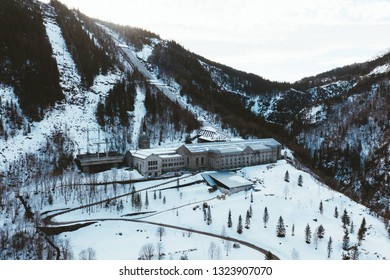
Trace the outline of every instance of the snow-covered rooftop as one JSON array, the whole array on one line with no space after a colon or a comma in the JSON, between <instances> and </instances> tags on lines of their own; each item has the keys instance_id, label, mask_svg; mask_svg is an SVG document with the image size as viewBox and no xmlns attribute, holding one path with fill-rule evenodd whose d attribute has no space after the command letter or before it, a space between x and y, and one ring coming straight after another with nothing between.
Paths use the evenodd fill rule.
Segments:
<instances>
[{"instance_id":1,"label":"snow-covered rooftop","mask_svg":"<svg viewBox=\"0 0 390 280\"><path fill-rule=\"evenodd\" d=\"M244 151L248 147L249 147L255 150L264 149L281 145L281 144L272 138L265 138L267 139L244 140L237 141L221 142L202 143L194 144L189 144L185 145L187 149L191 152L196 153L206 152L210 151L224 153L228 153L240 151Z\"/></svg>"},{"instance_id":2,"label":"snow-covered rooftop","mask_svg":"<svg viewBox=\"0 0 390 280\"><path fill-rule=\"evenodd\" d=\"M252 182L246 179L231 172L216 172L208 175L213 179L216 180L221 183L225 186L230 189L238 188L252 185Z\"/></svg>"}]
</instances>

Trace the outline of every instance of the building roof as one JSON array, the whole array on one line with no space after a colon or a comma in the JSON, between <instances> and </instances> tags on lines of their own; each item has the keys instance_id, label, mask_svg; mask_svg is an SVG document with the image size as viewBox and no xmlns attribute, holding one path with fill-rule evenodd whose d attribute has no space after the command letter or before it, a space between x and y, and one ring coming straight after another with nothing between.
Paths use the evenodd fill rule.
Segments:
<instances>
[{"instance_id":1,"label":"building roof","mask_svg":"<svg viewBox=\"0 0 390 280\"><path fill-rule=\"evenodd\" d=\"M231 172L214 172L216 173L212 173L208 174L212 179L217 181L225 187L229 189L239 188L241 187L250 186L254 184L250 181L246 179Z\"/></svg>"},{"instance_id":2,"label":"building roof","mask_svg":"<svg viewBox=\"0 0 390 280\"><path fill-rule=\"evenodd\" d=\"M272 138L267 138L265 139L243 140L224 142L215 142L192 144L188 144L182 145L192 153L205 153L209 152L222 154L226 154L237 153L242 152L248 147L255 151L271 150L271 147L276 147L282 145ZM132 155L137 158L145 159L153 154L162 157L174 157L178 156L177 150L178 148L171 147L169 148L160 148L142 149L134 150L130 151Z\"/></svg>"},{"instance_id":3,"label":"building roof","mask_svg":"<svg viewBox=\"0 0 390 280\"><path fill-rule=\"evenodd\" d=\"M199 153L211 151L221 153L232 153L237 152L244 151L246 147L250 147L254 150L262 150L271 149L268 147L274 147L282 145L271 137L266 139L244 140L237 141L221 142L204 143L192 144L186 144L185 146L190 152L195 153Z\"/></svg>"},{"instance_id":4,"label":"building roof","mask_svg":"<svg viewBox=\"0 0 390 280\"><path fill-rule=\"evenodd\" d=\"M177 156L176 149L177 148L153 148L149 149L142 149L134 150L130 151L133 157L144 159L145 159L153 154L161 157L162 156L169 156L169 155L173 156Z\"/></svg>"},{"instance_id":5,"label":"building roof","mask_svg":"<svg viewBox=\"0 0 390 280\"><path fill-rule=\"evenodd\" d=\"M219 141L226 141L227 137L224 135L218 132L215 128L207 126L206 127L202 127L198 133L198 138L202 140L210 142Z\"/></svg>"}]
</instances>

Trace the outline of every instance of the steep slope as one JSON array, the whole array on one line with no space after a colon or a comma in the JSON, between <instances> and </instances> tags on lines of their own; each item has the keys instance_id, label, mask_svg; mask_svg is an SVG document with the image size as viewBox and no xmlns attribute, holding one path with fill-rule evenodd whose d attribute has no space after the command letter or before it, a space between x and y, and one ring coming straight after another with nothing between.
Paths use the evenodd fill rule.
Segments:
<instances>
[{"instance_id":1,"label":"steep slope","mask_svg":"<svg viewBox=\"0 0 390 280\"><path fill-rule=\"evenodd\" d=\"M320 174L333 187L346 193L355 199L364 203L382 214L389 215L388 211L390 200L388 193L390 187L387 178L390 170L388 165L378 163L388 161L389 154L387 148L389 141L389 130L390 84L387 64L390 54L388 53L380 57L365 63L348 66L330 71L311 78L306 78L293 85L300 92L283 92L267 98L259 97L253 101L248 103L256 113L263 116L269 121L284 125L285 129L293 140L305 147L310 156L304 162Z\"/></svg>"},{"instance_id":2,"label":"steep slope","mask_svg":"<svg viewBox=\"0 0 390 280\"><path fill-rule=\"evenodd\" d=\"M100 151L97 142L109 143L105 148L121 151L137 147L139 134L145 132L150 136L152 145L168 145L172 142L190 140L202 123L211 123L231 137L273 137L292 149L302 163L294 163L301 168L318 174L332 187L365 204L378 213L388 217L390 198L390 165L389 124L390 111L389 52L368 62L344 67L304 79L294 84L273 82L208 60L186 50L175 42L162 40L159 36L145 30L119 26L93 20L54 1L49 5L30 0L24 1L3 0L0 4L0 117L0 219L7 229L0 228L1 245L11 249L0 252L0 258L55 258L55 247L35 230L34 211L51 204L55 193L66 205L70 200L70 193L84 202L80 189L72 187L82 182L73 163L75 154ZM151 74L154 79L146 79L122 54L119 48L123 44L134 53ZM156 84L164 84L182 103L175 103L161 93ZM89 183L83 186L85 192L95 196L96 176L91 176L87 179L95 187L89 188ZM282 190L284 182L279 171L281 201L289 190ZM32 209L23 199L29 200L32 195L37 196ZM120 175L123 180L138 174L125 171ZM69 245L66 240L54 240L65 249ZM116 181L118 175L114 169L111 180ZM252 179L257 179L263 172L255 172ZM64 187L68 182L71 186L73 194ZM288 167L291 172L298 174L298 170ZM114 183L112 193L118 191ZM308 187L307 195L313 195ZM287 169L285 162L280 168ZM266 172L273 172L271 167Z\"/></svg>"},{"instance_id":3,"label":"steep slope","mask_svg":"<svg viewBox=\"0 0 390 280\"><path fill-rule=\"evenodd\" d=\"M22 110L17 115L23 114L32 120L41 120L46 110L57 101L63 99L63 95L59 86L59 73L56 66L56 63L52 56L52 48L45 33L45 29L38 5L32 0L25 1L3 0L0 5L0 82L12 88L15 95ZM23 125L27 126L27 122L17 122L18 129ZM10 116L11 118L18 116Z\"/></svg>"},{"instance_id":4,"label":"steep slope","mask_svg":"<svg viewBox=\"0 0 390 280\"><path fill-rule=\"evenodd\" d=\"M304 163L313 169L325 180L335 188L344 192L385 215L389 204L389 198L387 194L388 184L371 178L380 178L375 173L388 174L389 168L375 165L374 171L366 168L374 159L377 150L388 143L389 109L389 82L388 78L390 53L386 53L368 62L341 67L312 77L305 78L293 84L273 82L210 61L186 50L174 41L161 40L157 35L133 28L127 38L127 43L133 46L137 55L153 75L161 81L176 88L176 92L188 101L213 114L225 126L245 137L258 136L256 137L273 136L294 150L299 158L304 159ZM111 26L120 32L119 27ZM384 158L389 155L385 151Z\"/></svg>"}]
</instances>

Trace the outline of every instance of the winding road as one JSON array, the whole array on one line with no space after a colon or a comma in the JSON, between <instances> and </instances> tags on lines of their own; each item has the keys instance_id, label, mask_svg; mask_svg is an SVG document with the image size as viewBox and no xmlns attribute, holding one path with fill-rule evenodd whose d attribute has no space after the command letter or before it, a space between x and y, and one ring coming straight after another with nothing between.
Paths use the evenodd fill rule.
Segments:
<instances>
[{"instance_id":1,"label":"winding road","mask_svg":"<svg viewBox=\"0 0 390 280\"><path fill-rule=\"evenodd\" d=\"M41 216L44 226L40 228L43 231L58 227L66 231L67 226L70 228L76 226L77 229L84 225L88 226L96 222L113 221L122 221L136 223L140 223L158 226L162 226L168 228L200 234L206 236L217 238L237 243L267 255L268 251L254 244L244 240L200 230L192 228L156 222L141 220L143 219L166 212L193 205L197 205L216 199L215 197L205 200L193 202L157 212L143 213L148 215L138 218L124 218L125 215L119 218L89 219L64 222L57 222L53 220L56 216L63 215L70 212L93 206L133 194L133 193L127 193L119 196L103 200L86 205L77 207L64 209L59 211L54 211L42 213ZM167 183L166 181L162 184L158 184L135 192L139 192L158 187ZM273 259L278 260L280 258L273 254ZM49 213L54 212L53 215Z\"/></svg>"}]
</instances>

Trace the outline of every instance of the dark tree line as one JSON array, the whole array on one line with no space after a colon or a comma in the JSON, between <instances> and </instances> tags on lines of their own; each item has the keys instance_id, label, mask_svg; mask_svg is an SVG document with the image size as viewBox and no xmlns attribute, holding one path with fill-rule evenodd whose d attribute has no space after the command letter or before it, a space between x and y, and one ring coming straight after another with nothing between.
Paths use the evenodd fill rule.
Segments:
<instances>
[{"instance_id":1,"label":"dark tree line","mask_svg":"<svg viewBox=\"0 0 390 280\"><path fill-rule=\"evenodd\" d=\"M97 108L96 115L99 125L104 126L107 124L114 125L117 123L116 118L122 126L127 127L129 126L129 111L134 111L134 100L136 92L135 85L132 77L129 73L126 79L124 79L115 84L108 94L104 102L102 101L99 102Z\"/></svg>"},{"instance_id":2,"label":"dark tree line","mask_svg":"<svg viewBox=\"0 0 390 280\"><path fill-rule=\"evenodd\" d=\"M376 67L379 65L383 65L389 61L390 57L390 53L389 53L379 58L362 63L357 63L336 68L319 74L315 76L305 78L299 81L294 84L294 88L305 89L312 87L319 86L326 84L332 81L347 80L358 80L359 76L363 76L369 73ZM373 76L369 79L374 78Z\"/></svg>"},{"instance_id":3,"label":"dark tree line","mask_svg":"<svg viewBox=\"0 0 390 280\"><path fill-rule=\"evenodd\" d=\"M234 69L234 68L211 61L201 56L195 55L198 59L205 62L209 65L218 69L222 70L221 81L223 83L229 84L233 90L243 92L247 94L254 95L262 95L275 92L280 91L288 90L291 86L291 84L284 82L277 82L268 80L261 77L257 75Z\"/></svg>"},{"instance_id":4,"label":"dark tree line","mask_svg":"<svg viewBox=\"0 0 390 280\"><path fill-rule=\"evenodd\" d=\"M63 95L59 85L59 75L55 59L52 56L52 49L49 41L47 37L40 10L38 4L30 0L22 1L6 0L2 0L0 6L0 82L4 83L13 87L19 99L21 108L26 115L34 120L40 120L43 116L45 109L52 105L57 101L62 99Z\"/></svg>"},{"instance_id":5,"label":"dark tree line","mask_svg":"<svg viewBox=\"0 0 390 280\"><path fill-rule=\"evenodd\" d=\"M126 39L129 45L133 45L137 51L141 50L145 44L149 45L153 42L152 41L153 38L160 39L160 37L156 34L146 30L139 28L127 26L123 26L121 25L112 23L104 22L104 25L108 26L120 34L122 37Z\"/></svg>"},{"instance_id":6,"label":"dark tree line","mask_svg":"<svg viewBox=\"0 0 390 280\"><path fill-rule=\"evenodd\" d=\"M176 131L178 131L185 127L186 132L190 132L199 128L200 128L200 124L193 114L187 110L181 108L178 104L173 102L166 97L162 94L158 93L153 93L148 87L146 88L145 105L146 109L148 113L148 116L152 125L158 121L156 120L162 120L168 123L172 123Z\"/></svg>"},{"instance_id":7,"label":"dark tree line","mask_svg":"<svg viewBox=\"0 0 390 280\"><path fill-rule=\"evenodd\" d=\"M66 6L55 0L51 0L51 4L55 9L57 13L57 22L61 28L63 36L67 45L67 49L71 54L78 68L84 84L87 88L91 86L96 76L101 73L106 73L113 64L110 58L106 44L99 46L95 44L94 40L83 28L82 22L76 17L76 12L69 10Z\"/></svg>"}]
</instances>

